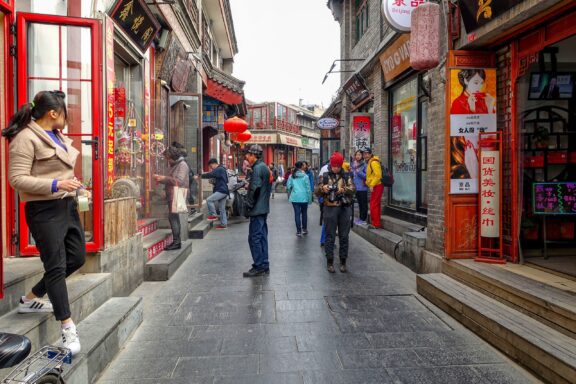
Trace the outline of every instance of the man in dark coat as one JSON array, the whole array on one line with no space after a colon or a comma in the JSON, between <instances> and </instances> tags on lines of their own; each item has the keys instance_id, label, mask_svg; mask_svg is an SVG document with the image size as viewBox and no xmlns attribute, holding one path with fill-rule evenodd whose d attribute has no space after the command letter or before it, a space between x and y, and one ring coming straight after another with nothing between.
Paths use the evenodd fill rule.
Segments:
<instances>
[{"instance_id":1,"label":"man in dark coat","mask_svg":"<svg viewBox=\"0 0 576 384\"><path fill-rule=\"evenodd\" d=\"M270 170L262 160L262 148L258 145L252 145L249 149L245 157L248 161L252 169L252 173L246 199L246 216L250 218L249 235L248 240L253 260L252 268L243 274L244 277L254 277L269 274L268 245L268 237L267 216L269 212L269 202L271 191Z\"/></svg>"}]
</instances>

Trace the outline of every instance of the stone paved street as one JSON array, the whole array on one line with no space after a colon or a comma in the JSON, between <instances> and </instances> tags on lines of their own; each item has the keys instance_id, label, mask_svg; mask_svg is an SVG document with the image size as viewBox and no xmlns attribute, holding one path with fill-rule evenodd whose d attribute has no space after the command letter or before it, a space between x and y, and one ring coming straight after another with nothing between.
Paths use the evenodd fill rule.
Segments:
<instances>
[{"instance_id":1,"label":"stone paved street","mask_svg":"<svg viewBox=\"0 0 576 384\"><path fill-rule=\"evenodd\" d=\"M227 231L212 231L205 240L194 241L192 254L170 281L143 284L132 295L145 297L144 322L101 378L99 383L230 383L269 384L318 383L344 384L361 383L529 383L535 381L494 349L416 294L414 274L356 235L352 233L348 274L327 274L319 242L318 206L310 206L310 235L306 238L296 238L292 209L284 195L276 195L268 222L271 272L269 277L243 279L242 272L250 268L251 259L247 242L248 223L232 224Z\"/></svg>"}]
</instances>

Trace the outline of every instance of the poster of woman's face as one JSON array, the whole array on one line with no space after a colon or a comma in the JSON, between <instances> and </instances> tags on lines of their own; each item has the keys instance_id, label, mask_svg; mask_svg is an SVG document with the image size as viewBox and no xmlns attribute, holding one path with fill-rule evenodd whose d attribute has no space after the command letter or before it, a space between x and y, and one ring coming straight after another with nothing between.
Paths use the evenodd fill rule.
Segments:
<instances>
[{"instance_id":1,"label":"poster of woman's face","mask_svg":"<svg viewBox=\"0 0 576 384\"><path fill-rule=\"evenodd\" d=\"M449 192L457 194L478 193L479 148L478 144L480 132L496 132L496 69L471 68L469 69L452 69L450 76L450 169L451 188Z\"/></svg>"}]
</instances>

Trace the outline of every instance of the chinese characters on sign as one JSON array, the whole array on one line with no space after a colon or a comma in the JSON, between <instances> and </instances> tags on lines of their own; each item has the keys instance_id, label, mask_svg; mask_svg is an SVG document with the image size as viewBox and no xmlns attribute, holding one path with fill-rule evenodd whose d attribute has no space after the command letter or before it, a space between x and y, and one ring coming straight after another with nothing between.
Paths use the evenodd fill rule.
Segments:
<instances>
[{"instance_id":1,"label":"chinese characters on sign","mask_svg":"<svg viewBox=\"0 0 576 384\"><path fill-rule=\"evenodd\" d=\"M484 237L495 238L500 237L500 156L499 151L482 150L481 155L480 180L480 236Z\"/></svg>"},{"instance_id":2,"label":"chinese characters on sign","mask_svg":"<svg viewBox=\"0 0 576 384\"><path fill-rule=\"evenodd\" d=\"M371 119L371 115L363 114L352 114L352 133L353 147L358 150L370 147L371 132L372 124Z\"/></svg>"},{"instance_id":3,"label":"chinese characters on sign","mask_svg":"<svg viewBox=\"0 0 576 384\"><path fill-rule=\"evenodd\" d=\"M479 69L473 68L471 69L451 69L450 74L450 100L451 104L450 113L450 179L451 183L450 194L471 194L478 193L478 135L483 132L496 132L496 69Z\"/></svg>"},{"instance_id":4,"label":"chinese characters on sign","mask_svg":"<svg viewBox=\"0 0 576 384\"><path fill-rule=\"evenodd\" d=\"M522 0L459 0L458 2L464 23L467 34L475 30L485 24L522 2Z\"/></svg>"},{"instance_id":5,"label":"chinese characters on sign","mask_svg":"<svg viewBox=\"0 0 576 384\"><path fill-rule=\"evenodd\" d=\"M344 90L348 98L351 100L352 104L357 105L365 100L370 97L370 93L364 83L363 79L358 75L354 75L344 86Z\"/></svg>"},{"instance_id":6,"label":"chinese characters on sign","mask_svg":"<svg viewBox=\"0 0 576 384\"><path fill-rule=\"evenodd\" d=\"M118 0L112 9L110 16L115 22L132 40L142 51L146 51L160 29L160 25L155 18L143 0Z\"/></svg>"},{"instance_id":7,"label":"chinese characters on sign","mask_svg":"<svg viewBox=\"0 0 576 384\"><path fill-rule=\"evenodd\" d=\"M114 25L111 19L107 17L106 22L105 50L106 60L106 78L107 100L107 126L106 161L106 172L107 178L106 183L106 187L110 190L115 179L114 170L115 140L115 90L114 85L115 81L114 58Z\"/></svg>"},{"instance_id":8,"label":"chinese characters on sign","mask_svg":"<svg viewBox=\"0 0 576 384\"><path fill-rule=\"evenodd\" d=\"M411 28L411 13L413 9L425 2L425 0L382 0L382 6L385 17L389 24L395 29L401 32L409 32Z\"/></svg>"},{"instance_id":9,"label":"chinese characters on sign","mask_svg":"<svg viewBox=\"0 0 576 384\"><path fill-rule=\"evenodd\" d=\"M552 182L550 183L533 183L533 211L535 214L568 215L576 215L576 182Z\"/></svg>"}]
</instances>

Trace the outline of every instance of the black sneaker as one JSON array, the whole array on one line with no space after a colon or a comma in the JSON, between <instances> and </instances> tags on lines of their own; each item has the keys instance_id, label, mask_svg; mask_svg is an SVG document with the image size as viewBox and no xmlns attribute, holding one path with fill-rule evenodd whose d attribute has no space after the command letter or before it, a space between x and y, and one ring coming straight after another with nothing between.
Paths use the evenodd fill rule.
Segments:
<instances>
[{"instance_id":1,"label":"black sneaker","mask_svg":"<svg viewBox=\"0 0 576 384\"><path fill-rule=\"evenodd\" d=\"M308 232L305 228L302 232L303 235L308 235Z\"/></svg>"},{"instance_id":2,"label":"black sneaker","mask_svg":"<svg viewBox=\"0 0 576 384\"><path fill-rule=\"evenodd\" d=\"M261 270L253 268L248 271L249 272L244 272L243 275L243 277L248 278L262 276L268 274L269 274L269 269L267 270Z\"/></svg>"},{"instance_id":3,"label":"black sneaker","mask_svg":"<svg viewBox=\"0 0 576 384\"><path fill-rule=\"evenodd\" d=\"M170 251L171 250L176 250L181 249L181 244L179 243L172 243L167 246L166 246L164 250Z\"/></svg>"},{"instance_id":4,"label":"black sneaker","mask_svg":"<svg viewBox=\"0 0 576 384\"><path fill-rule=\"evenodd\" d=\"M302 233L301 232L297 232L296 236L298 237L302 237Z\"/></svg>"}]
</instances>

